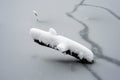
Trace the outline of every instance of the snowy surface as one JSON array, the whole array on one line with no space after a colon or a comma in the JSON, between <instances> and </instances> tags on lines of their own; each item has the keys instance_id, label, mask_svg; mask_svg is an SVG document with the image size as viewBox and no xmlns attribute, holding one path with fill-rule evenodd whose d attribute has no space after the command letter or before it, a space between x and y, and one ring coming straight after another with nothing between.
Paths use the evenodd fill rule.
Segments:
<instances>
[{"instance_id":1,"label":"snowy surface","mask_svg":"<svg viewBox=\"0 0 120 80\"><path fill-rule=\"evenodd\" d=\"M120 79L120 26L120 11L119 6L120 0L0 0L0 80L81 80L116 80ZM64 56L60 54L61 52L56 51L52 49L47 48L37 45L39 44L34 43L29 34L29 29L33 27L48 31L48 28L52 27L56 29L57 33L63 35L84 45L90 49L95 54L95 58L96 62L93 64L82 64L76 61L76 59L70 56ZM38 16L33 15L33 10L37 12ZM79 2L84 1L81 3Z\"/></svg>"}]
</instances>

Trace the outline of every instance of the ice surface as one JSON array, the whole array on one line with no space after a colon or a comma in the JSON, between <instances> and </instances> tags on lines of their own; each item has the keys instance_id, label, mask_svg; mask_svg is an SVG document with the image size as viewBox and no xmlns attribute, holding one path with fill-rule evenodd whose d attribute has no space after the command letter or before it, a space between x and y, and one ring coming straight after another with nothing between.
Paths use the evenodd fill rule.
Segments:
<instances>
[{"instance_id":1,"label":"ice surface","mask_svg":"<svg viewBox=\"0 0 120 80\"><path fill-rule=\"evenodd\" d=\"M119 7L120 1L118 0L0 0L0 56L0 80L81 80L119 80L120 78L119 73L120 75L120 18L120 11ZM95 64L83 64L73 57L66 55L61 55L61 52L48 48L37 45L39 44L34 43L29 34L29 29L33 27L41 29L47 31L51 27L56 28L57 33L68 37L71 39L76 41L82 44L91 49L95 56ZM38 16L33 15L33 10L37 11ZM55 31L51 30L50 33L55 33ZM74 9L75 12L69 13ZM81 1L84 3L84 5L81 5ZM66 15L68 12L71 16ZM59 45L62 46L63 44Z\"/></svg>"}]
</instances>

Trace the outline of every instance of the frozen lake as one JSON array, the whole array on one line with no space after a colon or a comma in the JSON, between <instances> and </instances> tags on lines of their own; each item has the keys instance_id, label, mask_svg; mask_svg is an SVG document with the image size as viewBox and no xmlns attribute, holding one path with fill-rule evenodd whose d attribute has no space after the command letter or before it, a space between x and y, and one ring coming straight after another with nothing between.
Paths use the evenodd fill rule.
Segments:
<instances>
[{"instance_id":1,"label":"frozen lake","mask_svg":"<svg viewBox=\"0 0 120 80\"><path fill-rule=\"evenodd\" d=\"M120 12L119 5L120 1L116 0L79 0L0 0L0 80L81 80L116 80L120 79L120 26ZM66 56L55 50L41 46L33 42L32 38L29 34L29 29L34 27L42 29L47 31L51 27L55 28L58 34L63 35L84 45L93 51L95 55L95 64L83 64L79 62L74 58L66 54ZM37 19L33 14L32 10L37 10L38 14L39 21L35 20Z\"/></svg>"}]
</instances>

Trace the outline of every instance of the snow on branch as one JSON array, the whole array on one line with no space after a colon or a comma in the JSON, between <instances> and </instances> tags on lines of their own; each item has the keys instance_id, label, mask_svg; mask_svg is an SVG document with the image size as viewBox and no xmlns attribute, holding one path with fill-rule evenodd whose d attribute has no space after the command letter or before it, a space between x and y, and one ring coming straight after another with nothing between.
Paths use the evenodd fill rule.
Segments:
<instances>
[{"instance_id":1,"label":"snow on branch","mask_svg":"<svg viewBox=\"0 0 120 80\"><path fill-rule=\"evenodd\" d=\"M34 41L35 42L43 46L49 47L62 52L62 53L70 55L80 60L81 61L93 62L94 60L94 56L91 50L90 50L86 47L79 43L72 40L68 38L57 34L56 30L52 28L49 29L49 31L45 31L40 29L35 28L31 28L30 30L30 34L32 37Z\"/></svg>"}]
</instances>

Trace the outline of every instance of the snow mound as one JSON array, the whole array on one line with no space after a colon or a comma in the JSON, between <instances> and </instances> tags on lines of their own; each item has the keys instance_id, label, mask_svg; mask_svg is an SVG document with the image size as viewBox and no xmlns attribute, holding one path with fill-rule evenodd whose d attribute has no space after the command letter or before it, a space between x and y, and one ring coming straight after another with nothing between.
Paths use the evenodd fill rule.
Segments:
<instances>
[{"instance_id":1,"label":"snow mound","mask_svg":"<svg viewBox=\"0 0 120 80\"><path fill-rule=\"evenodd\" d=\"M68 38L57 34L56 30L52 28L50 28L48 32L40 29L35 28L31 28L30 30L30 34L35 42L40 43L38 44L42 45L58 50L62 52L63 53L69 54L70 55L80 60L84 59L88 61L89 62L93 62L94 58L94 56L91 50L90 50L86 47L79 43L72 40Z\"/></svg>"}]
</instances>

